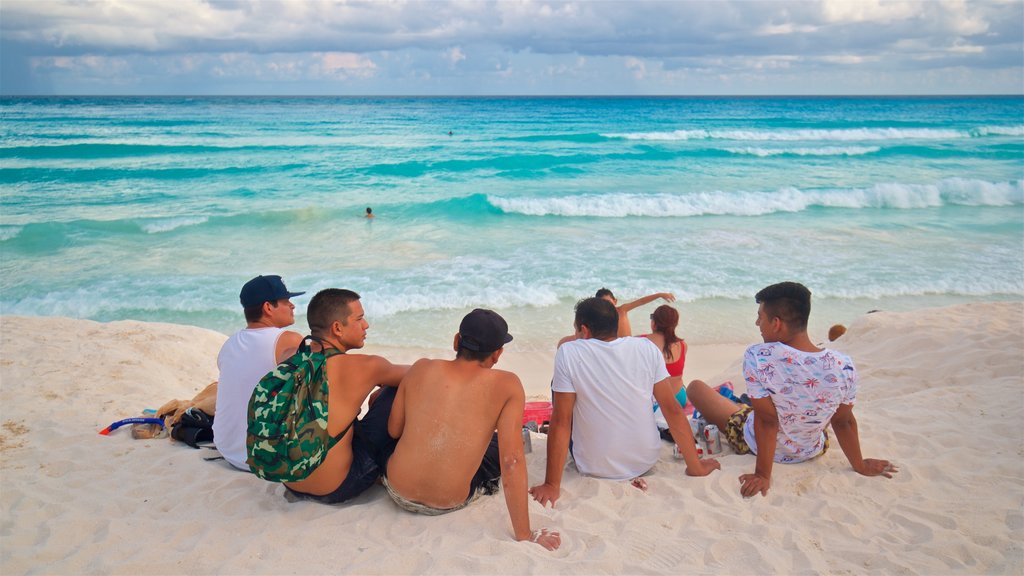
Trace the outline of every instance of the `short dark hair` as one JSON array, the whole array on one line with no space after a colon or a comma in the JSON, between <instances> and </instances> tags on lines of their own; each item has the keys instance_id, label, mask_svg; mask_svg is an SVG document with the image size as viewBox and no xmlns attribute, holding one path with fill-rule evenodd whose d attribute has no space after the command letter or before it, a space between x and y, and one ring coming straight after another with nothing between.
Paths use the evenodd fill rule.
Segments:
<instances>
[{"instance_id":1,"label":"short dark hair","mask_svg":"<svg viewBox=\"0 0 1024 576\"><path fill-rule=\"evenodd\" d=\"M269 302L275 309L278 305L278 301L267 301L255 306L245 307L243 309L244 315L247 323L254 323L260 321L263 316L263 303Z\"/></svg>"},{"instance_id":2,"label":"short dark hair","mask_svg":"<svg viewBox=\"0 0 1024 576\"><path fill-rule=\"evenodd\" d=\"M245 318L247 323L251 323L258 322L262 318L263 312L263 308L262 303L257 306L244 307L243 310Z\"/></svg>"},{"instance_id":3,"label":"short dark hair","mask_svg":"<svg viewBox=\"0 0 1024 576\"><path fill-rule=\"evenodd\" d=\"M811 309L811 291L800 283L792 282L781 282L764 288L755 295L755 301L760 304L764 304L765 313L770 317L778 317L788 326L792 329L801 330L806 329Z\"/></svg>"},{"instance_id":4,"label":"short dark hair","mask_svg":"<svg viewBox=\"0 0 1024 576\"><path fill-rule=\"evenodd\" d=\"M614 301L615 297L611 290L603 287L596 291L595 296L596 298L600 298L611 297Z\"/></svg>"},{"instance_id":5,"label":"short dark hair","mask_svg":"<svg viewBox=\"0 0 1024 576\"><path fill-rule=\"evenodd\" d=\"M329 288L320 291L312 298L307 308L307 319L311 334L315 336L321 336L329 330L334 321L338 321L345 325L351 312L349 304L360 299L359 295L353 291L344 289Z\"/></svg>"},{"instance_id":6,"label":"short dark hair","mask_svg":"<svg viewBox=\"0 0 1024 576\"><path fill-rule=\"evenodd\" d=\"M579 301L575 307L575 324L577 328L587 326L593 337L602 339L616 336L618 332L618 314L614 305L606 299L597 296Z\"/></svg>"},{"instance_id":7,"label":"short dark hair","mask_svg":"<svg viewBox=\"0 0 1024 576\"><path fill-rule=\"evenodd\" d=\"M457 350L456 358L480 362L484 361L492 355L496 350L486 351L476 351L470 350L461 345L461 338L460 340L460 344Z\"/></svg>"}]
</instances>

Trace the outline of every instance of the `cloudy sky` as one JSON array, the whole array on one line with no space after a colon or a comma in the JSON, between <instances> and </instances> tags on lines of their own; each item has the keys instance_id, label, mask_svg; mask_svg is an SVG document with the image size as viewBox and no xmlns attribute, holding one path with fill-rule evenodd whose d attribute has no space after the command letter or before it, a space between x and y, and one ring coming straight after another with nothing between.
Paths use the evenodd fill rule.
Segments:
<instances>
[{"instance_id":1,"label":"cloudy sky","mask_svg":"<svg viewBox=\"0 0 1024 576\"><path fill-rule=\"evenodd\" d=\"M802 0L555 1L533 0L471 1L231 0L1 0L0 13L0 94L267 94L271 95L698 94L931 94L1024 93L1024 0Z\"/></svg>"}]
</instances>

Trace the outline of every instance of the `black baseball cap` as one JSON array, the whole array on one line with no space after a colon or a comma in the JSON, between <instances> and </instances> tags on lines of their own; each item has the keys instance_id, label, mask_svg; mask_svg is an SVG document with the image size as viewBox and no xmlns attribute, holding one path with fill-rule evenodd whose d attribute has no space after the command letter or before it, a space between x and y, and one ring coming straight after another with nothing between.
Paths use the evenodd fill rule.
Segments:
<instances>
[{"instance_id":1,"label":"black baseball cap","mask_svg":"<svg viewBox=\"0 0 1024 576\"><path fill-rule=\"evenodd\" d=\"M301 295L306 292L289 292L279 275L259 275L244 284L240 293L240 300L243 308L260 306L265 302L272 302Z\"/></svg>"},{"instance_id":2,"label":"black baseball cap","mask_svg":"<svg viewBox=\"0 0 1024 576\"><path fill-rule=\"evenodd\" d=\"M476 352L493 352L514 339L508 332L507 322L498 314L491 310L477 308L466 315L461 322L459 331L460 339L460 346Z\"/></svg>"}]
</instances>

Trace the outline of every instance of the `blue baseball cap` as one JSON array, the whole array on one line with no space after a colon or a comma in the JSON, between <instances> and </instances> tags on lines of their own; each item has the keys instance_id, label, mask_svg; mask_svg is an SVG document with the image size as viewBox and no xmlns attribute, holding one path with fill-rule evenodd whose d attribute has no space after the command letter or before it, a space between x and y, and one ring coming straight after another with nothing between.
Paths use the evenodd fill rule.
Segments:
<instances>
[{"instance_id":1,"label":"blue baseball cap","mask_svg":"<svg viewBox=\"0 0 1024 576\"><path fill-rule=\"evenodd\" d=\"M244 284L240 293L240 300L244 309L262 305L265 302L272 302L301 295L306 292L289 292L279 275L259 275Z\"/></svg>"}]
</instances>

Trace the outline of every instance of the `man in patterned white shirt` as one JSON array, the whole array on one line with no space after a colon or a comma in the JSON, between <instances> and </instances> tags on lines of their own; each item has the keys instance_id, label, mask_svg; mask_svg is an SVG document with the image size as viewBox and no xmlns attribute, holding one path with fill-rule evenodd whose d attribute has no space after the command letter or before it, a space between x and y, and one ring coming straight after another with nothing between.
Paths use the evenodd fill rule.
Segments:
<instances>
[{"instance_id":1,"label":"man in patterned white shirt","mask_svg":"<svg viewBox=\"0 0 1024 576\"><path fill-rule=\"evenodd\" d=\"M722 396L702 381L694 380L687 388L687 396L708 422L717 425L737 454L754 453L758 456L754 473L740 475L741 495L751 497L758 493L766 495L769 488L773 462L788 463L802 462L824 454L830 445L826 428L830 423L841 448L855 471L866 476L880 475L890 478L898 470L890 461L862 458L857 423L852 411L857 389L857 373L849 357L837 351L817 348L806 334L812 294L805 286L793 281L770 285L757 293L755 300L759 304L757 321L764 343L750 346L745 353L743 368L748 393L752 406L738 404Z\"/></svg>"}]
</instances>

